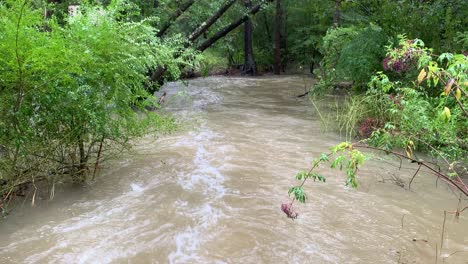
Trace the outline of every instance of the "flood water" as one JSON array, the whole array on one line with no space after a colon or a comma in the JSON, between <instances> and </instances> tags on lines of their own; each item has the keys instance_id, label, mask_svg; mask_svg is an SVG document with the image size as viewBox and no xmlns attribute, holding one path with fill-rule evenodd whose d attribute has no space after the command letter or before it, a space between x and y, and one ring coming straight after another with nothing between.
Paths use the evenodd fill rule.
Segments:
<instances>
[{"instance_id":1,"label":"flood water","mask_svg":"<svg viewBox=\"0 0 468 264\"><path fill-rule=\"evenodd\" d=\"M281 203L288 201L287 189L296 183L294 177L297 171L308 167L312 159L340 141L339 136L331 132L323 132L308 99L295 97L303 93L305 80L300 76L287 77L234 78L218 77L190 80L187 87L181 83L170 83L162 89L168 92L166 111L173 113L181 121L181 129L174 134L158 137L149 136L139 141L134 149L116 160L108 162L96 182L88 188L80 189L65 188L57 192L54 201L40 201L33 209L26 203L0 224L0 263L436 263L436 248L443 244L437 255L437 263L468 263L468 215L466 211L457 222L450 213L446 219L444 237L440 240L444 210L456 210L458 197L440 180L436 189L435 177L422 173L415 180L410 191L384 179L400 177L407 183L415 166L404 162L400 171L395 160L369 161L359 172L359 188L355 190L344 186L345 177L343 173L325 168L320 169L327 177L327 183L307 182L308 204L295 206L300 216L295 220L288 219L280 209Z\"/></svg>"}]
</instances>

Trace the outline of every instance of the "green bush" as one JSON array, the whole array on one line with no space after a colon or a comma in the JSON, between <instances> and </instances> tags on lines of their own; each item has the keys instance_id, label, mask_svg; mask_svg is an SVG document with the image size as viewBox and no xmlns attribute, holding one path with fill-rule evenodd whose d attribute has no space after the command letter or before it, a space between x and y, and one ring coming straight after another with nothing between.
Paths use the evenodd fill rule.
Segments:
<instances>
[{"instance_id":1,"label":"green bush","mask_svg":"<svg viewBox=\"0 0 468 264\"><path fill-rule=\"evenodd\" d=\"M116 0L107 8L81 6L81 13L75 17L71 17L64 26L59 25L54 18L45 21L41 10L35 10L25 1L10 0L0 5L0 180L7 183L0 186L0 195L21 184L40 179L54 183L62 175L69 175L76 183L85 181L92 161L97 159L97 152L111 144L126 145L131 137L140 136L151 130L163 130L172 129L175 123L169 118L163 118L144 109L149 106L154 106L154 100L140 100L150 96L145 89L148 70L165 65L173 76L178 76L180 64L192 64L193 52L187 51L175 61L173 56L180 53L182 42L176 39L169 39L162 43L155 36L155 31L149 25L151 19L135 22L127 22L121 17L127 6Z\"/></svg>"},{"instance_id":2,"label":"green bush","mask_svg":"<svg viewBox=\"0 0 468 264\"><path fill-rule=\"evenodd\" d=\"M346 46L350 44L355 37L359 35L359 29L355 27L344 27L342 28L333 28L327 31L327 34L323 38L323 42L320 50L323 56L321 64L323 74L322 78L330 79L335 80L337 75L336 68L340 59L342 51Z\"/></svg>"},{"instance_id":3,"label":"green bush","mask_svg":"<svg viewBox=\"0 0 468 264\"><path fill-rule=\"evenodd\" d=\"M421 40L410 40L402 37L397 48L389 48L387 55L389 59L388 70L401 71L414 67L420 71L416 81L409 82L396 78L392 79L382 72L377 73L368 84L367 91L360 101L359 107L367 110L360 113L359 121L353 123L362 125L355 128L360 130L367 120L371 120L373 133L370 142L375 145L389 149L397 147L405 149L409 156L415 150L425 151L445 160L466 162L468 154L468 140L466 130L468 124L467 109L468 105L465 92L468 86L468 57L462 54L454 54L446 53L439 55L433 54L431 49L426 48ZM356 120L353 110L357 105L348 103L339 122L345 124L345 120Z\"/></svg>"},{"instance_id":4,"label":"green bush","mask_svg":"<svg viewBox=\"0 0 468 264\"><path fill-rule=\"evenodd\" d=\"M341 50L337 66L337 72L340 79L350 80L359 85L364 85L369 81L371 76L377 71L381 70L382 66L381 62L385 54L384 49L385 44L387 44L387 37L379 26L371 25L361 30L347 45L345 45Z\"/></svg>"},{"instance_id":5,"label":"green bush","mask_svg":"<svg viewBox=\"0 0 468 264\"><path fill-rule=\"evenodd\" d=\"M340 82L345 81L351 81L356 87L365 87L365 84L369 81L371 76L382 68L381 61L385 54L384 47L387 41L387 37L379 26L370 25L364 28L350 27L335 28L329 30L323 40L321 51L323 58L321 62L321 69L317 72L321 80L313 87L314 94L323 93Z\"/></svg>"}]
</instances>

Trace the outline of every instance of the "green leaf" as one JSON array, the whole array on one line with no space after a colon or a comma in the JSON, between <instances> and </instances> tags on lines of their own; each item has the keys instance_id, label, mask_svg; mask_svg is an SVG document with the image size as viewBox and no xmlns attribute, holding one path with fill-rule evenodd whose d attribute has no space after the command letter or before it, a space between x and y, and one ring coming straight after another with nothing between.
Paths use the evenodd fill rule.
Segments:
<instances>
[{"instance_id":1,"label":"green leaf","mask_svg":"<svg viewBox=\"0 0 468 264\"><path fill-rule=\"evenodd\" d=\"M312 176L315 182L317 179L318 181L325 182L326 180L326 178L322 175L317 173L313 173Z\"/></svg>"},{"instance_id":2,"label":"green leaf","mask_svg":"<svg viewBox=\"0 0 468 264\"><path fill-rule=\"evenodd\" d=\"M320 157L320 161L324 162L325 161L329 161L328 155L324 153L322 153Z\"/></svg>"},{"instance_id":3,"label":"green leaf","mask_svg":"<svg viewBox=\"0 0 468 264\"><path fill-rule=\"evenodd\" d=\"M444 107L443 112L442 110L441 116L442 120L447 122L448 121L450 120L451 116L451 112L449 108L448 107Z\"/></svg>"},{"instance_id":4,"label":"green leaf","mask_svg":"<svg viewBox=\"0 0 468 264\"><path fill-rule=\"evenodd\" d=\"M335 168L339 165L340 165L340 171L342 168L342 164L345 159L345 157L340 155L340 156L337 157L332 163L330 167L334 169Z\"/></svg>"},{"instance_id":5,"label":"green leaf","mask_svg":"<svg viewBox=\"0 0 468 264\"><path fill-rule=\"evenodd\" d=\"M302 187L300 186L294 186L296 187L291 187L288 192L288 196L289 195L293 194L295 199L300 202L304 204L307 198L305 193L304 192Z\"/></svg>"},{"instance_id":6,"label":"green leaf","mask_svg":"<svg viewBox=\"0 0 468 264\"><path fill-rule=\"evenodd\" d=\"M300 180L305 179L306 173L305 171L302 171L298 172L296 176L297 180Z\"/></svg>"}]
</instances>

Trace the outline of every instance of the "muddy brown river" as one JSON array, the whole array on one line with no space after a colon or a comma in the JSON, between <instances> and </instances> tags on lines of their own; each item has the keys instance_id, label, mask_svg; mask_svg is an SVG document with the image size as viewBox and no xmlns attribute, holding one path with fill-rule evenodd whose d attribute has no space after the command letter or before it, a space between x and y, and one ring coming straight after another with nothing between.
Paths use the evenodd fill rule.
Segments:
<instances>
[{"instance_id":1,"label":"muddy brown river","mask_svg":"<svg viewBox=\"0 0 468 264\"><path fill-rule=\"evenodd\" d=\"M415 167L404 162L402 170L398 170L398 162L390 158L380 161L368 161L359 173L359 188L355 190L344 186L345 177L342 173L325 168L320 169L327 177L327 183L309 182L305 188L309 197L307 204L295 206L300 216L295 220L288 219L280 209L281 203L288 201L287 189L296 183L294 177L297 171L308 167L312 159L341 140L337 134L322 131L319 121L307 99L295 97L304 92L304 78L297 76L285 77L234 78L218 77L190 80L187 87L184 83L170 83L162 89L168 92L166 110L180 119L181 129L169 136L149 136L137 142L135 148L118 159L106 163L97 181L85 189L62 187L52 201L42 200L32 209L28 201L0 224L0 263L468 263L468 211L458 221L448 214L443 239L441 235L444 210L456 210L458 197L441 180L437 186L434 176L424 173L415 178L410 191L395 184L390 178L399 176L407 183Z\"/></svg>"}]
</instances>

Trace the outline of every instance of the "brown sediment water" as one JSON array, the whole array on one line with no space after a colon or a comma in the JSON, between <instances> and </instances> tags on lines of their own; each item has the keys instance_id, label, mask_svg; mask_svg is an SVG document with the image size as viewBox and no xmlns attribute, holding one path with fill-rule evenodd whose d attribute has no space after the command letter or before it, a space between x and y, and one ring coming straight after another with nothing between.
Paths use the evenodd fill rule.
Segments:
<instances>
[{"instance_id":1,"label":"brown sediment water","mask_svg":"<svg viewBox=\"0 0 468 264\"><path fill-rule=\"evenodd\" d=\"M162 89L167 92L166 110L181 119L183 129L169 136L155 137L149 136L137 142L134 149L119 159L106 163L101 175L93 185L84 189L63 188L52 201L39 201L34 209L27 205L18 208L0 224L0 263L437 263L468 263L468 217L466 211L457 221L448 213L443 239L441 238L444 210L456 210L458 198L441 180L437 185L434 177L424 172L414 180L411 191L407 190L407 183L415 169L414 165L404 162L401 170L397 169L400 162L390 158L380 161L369 161L359 172L359 188L355 190L344 186L345 174L325 168L320 169L327 178L327 183L307 182L308 202L304 205L294 204L300 216L295 220L288 219L280 209L281 203L288 201L287 189L296 183L294 177L298 170L308 168L312 159L341 141L339 136L331 132L322 132L318 118L306 98L295 97L304 92L305 79L298 76L284 77L239 78L213 77L190 80L187 87L184 83L170 83ZM404 189L389 180L392 176L401 178L406 184Z\"/></svg>"}]
</instances>

